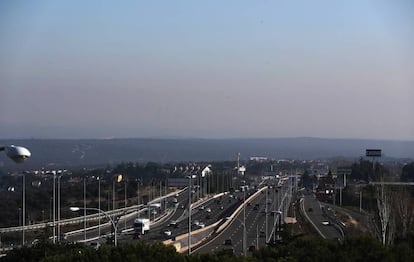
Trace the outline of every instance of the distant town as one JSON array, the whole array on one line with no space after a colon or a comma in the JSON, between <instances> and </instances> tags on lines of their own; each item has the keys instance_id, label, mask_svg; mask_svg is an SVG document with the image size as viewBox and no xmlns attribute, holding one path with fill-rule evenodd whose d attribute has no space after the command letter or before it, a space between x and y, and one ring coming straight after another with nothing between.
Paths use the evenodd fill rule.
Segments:
<instances>
[{"instance_id":1,"label":"distant town","mask_svg":"<svg viewBox=\"0 0 414 262\"><path fill-rule=\"evenodd\" d=\"M37 247L38 243L61 244L82 243L85 247L97 249L102 246L134 245L141 242L150 245L161 243L167 246L173 246L178 253L191 254L213 254L220 252L255 256L262 248L283 243L294 237L305 235L342 242L349 238L370 237L385 245L408 241L413 234L412 187L414 179L414 162L407 158L383 157L383 149L371 148L352 158L342 157L311 159L276 158L265 155L244 155L240 152L232 152L233 159L222 161L198 161L160 162L126 161L102 165L60 165L55 164L37 168L28 168L34 165L19 164L22 169L4 171L0 178L1 215L0 221L1 250L5 256L9 252L19 252L21 246ZM16 161L29 161L31 155L21 159L14 155L19 153L15 146L9 146L17 152L6 152L9 157ZM1 160L11 166L12 160L5 157Z\"/></svg>"}]
</instances>

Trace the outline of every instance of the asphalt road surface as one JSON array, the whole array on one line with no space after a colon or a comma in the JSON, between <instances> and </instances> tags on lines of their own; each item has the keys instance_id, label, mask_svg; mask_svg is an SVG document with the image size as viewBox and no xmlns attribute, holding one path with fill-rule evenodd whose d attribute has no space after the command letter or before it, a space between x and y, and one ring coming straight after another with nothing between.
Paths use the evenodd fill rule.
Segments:
<instances>
[{"instance_id":1,"label":"asphalt road surface","mask_svg":"<svg viewBox=\"0 0 414 262\"><path fill-rule=\"evenodd\" d=\"M276 188L272 188L264 191L249 203L246 204L245 212L246 218L246 250L251 246L255 248L266 245L266 237L269 238L274 223L277 218L277 214L270 212L276 210L279 205L280 195L283 194L282 190ZM230 225L210 241L193 251L199 253L206 253L224 250L228 250L233 253L243 253L243 209L232 221ZM266 219L267 221L267 228L266 225Z\"/></svg>"},{"instance_id":2,"label":"asphalt road surface","mask_svg":"<svg viewBox=\"0 0 414 262\"><path fill-rule=\"evenodd\" d=\"M310 193L305 193L303 200L304 210L307 216L310 220L312 224L316 227L319 234L323 237L329 239L342 239L342 235L338 229L334 225L335 221L330 220L329 218L323 210L324 205L317 200L314 194Z\"/></svg>"}]
</instances>

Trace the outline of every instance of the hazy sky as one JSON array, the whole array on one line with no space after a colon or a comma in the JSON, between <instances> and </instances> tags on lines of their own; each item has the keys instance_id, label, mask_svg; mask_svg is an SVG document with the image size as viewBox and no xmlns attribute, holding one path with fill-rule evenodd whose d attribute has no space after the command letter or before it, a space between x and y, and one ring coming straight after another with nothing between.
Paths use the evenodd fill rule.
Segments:
<instances>
[{"instance_id":1,"label":"hazy sky","mask_svg":"<svg viewBox=\"0 0 414 262\"><path fill-rule=\"evenodd\" d=\"M292 137L303 136L337 138L369 138L414 140L414 2L410 0L300 1L241 1L189 1L30 1L2 0L0 4L0 138L84 138L139 137L225 138L232 137Z\"/></svg>"}]
</instances>

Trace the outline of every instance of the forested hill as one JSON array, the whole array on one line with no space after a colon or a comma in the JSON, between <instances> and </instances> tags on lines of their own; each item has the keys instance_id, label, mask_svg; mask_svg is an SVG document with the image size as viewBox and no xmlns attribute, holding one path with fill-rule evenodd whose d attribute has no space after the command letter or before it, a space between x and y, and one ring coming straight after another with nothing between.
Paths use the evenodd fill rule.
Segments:
<instances>
[{"instance_id":1,"label":"forested hill","mask_svg":"<svg viewBox=\"0 0 414 262\"><path fill-rule=\"evenodd\" d=\"M86 140L38 139L16 140L0 140L0 145L12 144L26 146L32 153L32 157L24 164L25 168L44 166L83 166L112 164L124 161L145 162L214 161L235 160L237 152L241 152L241 158L245 160L252 156L264 156L277 159L314 159L338 157L346 157L357 158L364 156L366 148L375 148L382 149L384 156L398 158L414 158L414 141L359 140L353 139L290 138L280 138L278 139L130 139ZM0 168L6 169L18 167L2 153L0 159Z\"/></svg>"}]
</instances>

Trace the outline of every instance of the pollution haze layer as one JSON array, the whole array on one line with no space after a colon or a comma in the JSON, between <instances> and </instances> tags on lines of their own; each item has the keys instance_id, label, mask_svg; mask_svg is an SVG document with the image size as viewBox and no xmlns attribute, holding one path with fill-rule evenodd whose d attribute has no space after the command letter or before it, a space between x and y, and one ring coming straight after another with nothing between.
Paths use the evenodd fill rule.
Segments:
<instances>
[{"instance_id":1,"label":"pollution haze layer","mask_svg":"<svg viewBox=\"0 0 414 262\"><path fill-rule=\"evenodd\" d=\"M272 159L318 159L340 157L358 159L365 155L365 150L370 148L381 149L384 157L413 159L414 153L414 141L347 139L329 139L303 137L299 138L247 139L155 139L142 138L120 139L24 139L0 140L0 144L6 145L11 144L21 145L30 149L33 156L22 165L17 165L5 156L0 156L0 169L24 169L46 167L46 168L63 167L97 166L112 165L117 163L130 161L143 163L150 162L158 162L163 163L189 161L232 161L236 159L236 154L240 152L242 160L247 160L253 156L260 156Z\"/></svg>"}]
</instances>

